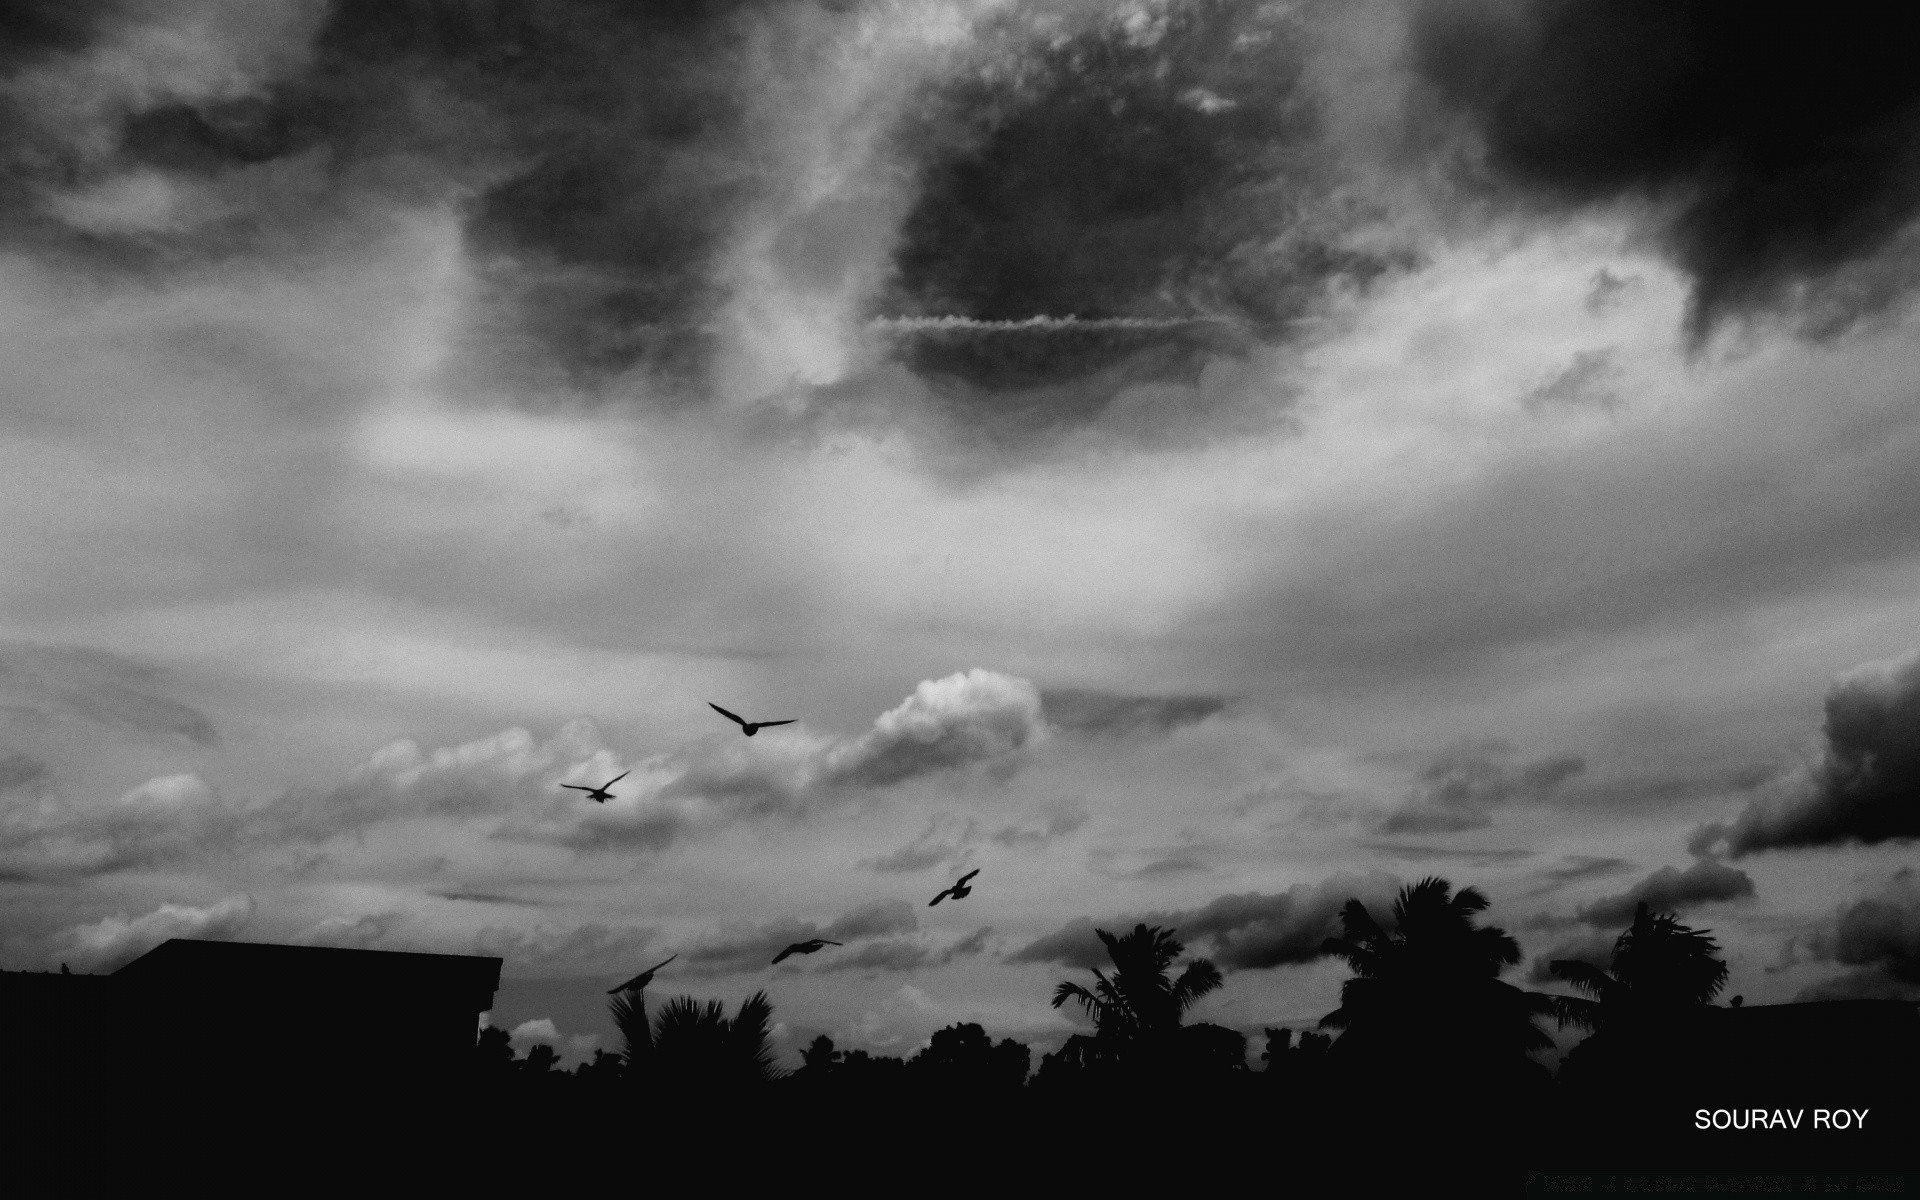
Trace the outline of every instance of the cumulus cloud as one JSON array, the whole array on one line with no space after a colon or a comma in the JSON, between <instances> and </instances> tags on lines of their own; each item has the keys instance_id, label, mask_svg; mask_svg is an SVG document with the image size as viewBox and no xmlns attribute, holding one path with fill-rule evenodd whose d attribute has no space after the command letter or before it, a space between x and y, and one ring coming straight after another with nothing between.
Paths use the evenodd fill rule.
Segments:
<instances>
[{"instance_id":1,"label":"cumulus cloud","mask_svg":"<svg viewBox=\"0 0 1920 1200\"><path fill-rule=\"evenodd\" d=\"M1821 304L1824 323L1843 322L1861 308L1885 301L1913 276L1864 283L1846 271L1893 245L1920 208L1920 86L1898 50L1920 35L1920 17L1901 7L1827 21L1811 6L1764 21L1707 0L1478 3L1473 0L1428 0L1414 11L1410 55L1424 86L1413 95L1416 124L1433 126L1436 113L1462 117L1478 144L1487 178L1535 203L1564 208L1618 200L1645 200L1655 236L1694 283L1692 324L1700 332L1718 318L1764 306Z\"/></svg>"},{"instance_id":2,"label":"cumulus cloud","mask_svg":"<svg viewBox=\"0 0 1920 1200\"><path fill-rule=\"evenodd\" d=\"M1903 867L1877 893L1842 903L1807 942L1811 957L1854 968L1835 978L1814 986L1804 998L1836 999L1858 997L1920 998L1920 873Z\"/></svg>"},{"instance_id":3,"label":"cumulus cloud","mask_svg":"<svg viewBox=\"0 0 1920 1200\"><path fill-rule=\"evenodd\" d=\"M0 868L18 874L101 873L248 849L309 847L388 823L425 819L457 822L495 839L557 844L579 850L661 850L686 837L742 820L802 816L861 790L891 786L923 774L980 764L1011 770L1022 750L1045 736L1037 691L1025 680L978 669L925 683L855 738L827 738L801 731L772 732L753 741L715 736L631 763L609 748L598 725L584 718L570 721L545 741L518 727L459 745L426 749L413 740L396 741L378 750L332 789L298 788L249 807L228 799L191 774L157 777L108 804L82 808L45 795L0 810ZM629 770L607 803L596 804L561 783L599 784Z\"/></svg>"},{"instance_id":4,"label":"cumulus cloud","mask_svg":"<svg viewBox=\"0 0 1920 1200\"><path fill-rule=\"evenodd\" d=\"M1690 845L1696 854L1721 850L1735 858L1762 850L1907 841L1920 836L1920 650L1858 667L1836 679L1826 696L1825 754L1809 772L1774 789L1774 793L1751 802L1732 823L1709 824L1696 832Z\"/></svg>"},{"instance_id":5,"label":"cumulus cloud","mask_svg":"<svg viewBox=\"0 0 1920 1200\"><path fill-rule=\"evenodd\" d=\"M1177 696L1130 695L1086 689L1048 689L1042 692L1043 709L1048 722L1057 728L1071 732L1120 737L1135 737L1165 732L1181 726L1197 723L1221 712L1227 703L1225 697L1197 695Z\"/></svg>"},{"instance_id":6,"label":"cumulus cloud","mask_svg":"<svg viewBox=\"0 0 1920 1200\"><path fill-rule=\"evenodd\" d=\"M515 1027L509 1033L510 1041L523 1049L534 1044L544 1044L557 1047L563 1039L551 1017L526 1020Z\"/></svg>"},{"instance_id":7,"label":"cumulus cloud","mask_svg":"<svg viewBox=\"0 0 1920 1200\"><path fill-rule=\"evenodd\" d=\"M1196 909L1118 917L1100 923L1081 917L1005 956L1008 963L1051 962L1084 969L1109 963L1109 958L1095 928L1123 934L1139 923L1176 929L1193 953L1204 952L1224 970L1260 969L1311 962L1323 956L1325 940L1342 932L1337 915L1348 899L1359 898L1378 914L1389 904L1397 881L1383 875L1363 876L1340 875L1317 884L1301 884L1276 894L1249 893L1222 896Z\"/></svg>"},{"instance_id":8,"label":"cumulus cloud","mask_svg":"<svg viewBox=\"0 0 1920 1200\"><path fill-rule=\"evenodd\" d=\"M202 854L231 850L241 835L247 819L241 810L192 773L153 778L108 803L80 808L51 795L8 806L0 815L0 867L20 874L50 876L103 873L180 862Z\"/></svg>"},{"instance_id":9,"label":"cumulus cloud","mask_svg":"<svg viewBox=\"0 0 1920 1200\"><path fill-rule=\"evenodd\" d=\"M874 728L852 741L832 747L825 756L824 779L829 782L881 787L932 771L1007 757L1046 736L1040 694L1031 682L1019 678L977 668L936 680L922 681L910 697L875 720Z\"/></svg>"},{"instance_id":10,"label":"cumulus cloud","mask_svg":"<svg viewBox=\"0 0 1920 1200\"><path fill-rule=\"evenodd\" d=\"M230 940L243 931L254 916L255 904L251 895L239 894L205 907L165 904L139 917L110 916L92 924L75 926L62 932L57 939L65 957L91 971L108 974L170 939L208 940Z\"/></svg>"},{"instance_id":11,"label":"cumulus cloud","mask_svg":"<svg viewBox=\"0 0 1920 1200\"><path fill-rule=\"evenodd\" d=\"M1585 770L1584 760L1576 756L1553 756L1515 767L1509 762L1513 748L1499 741L1468 742L1441 752L1418 772L1418 783L1402 803L1386 815L1379 828L1382 833L1420 833L1451 832L1489 826L1494 808L1511 803L1537 803L1549 798L1562 783Z\"/></svg>"},{"instance_id":12,"label":"cumulus cloud","mask_svg":"<svg viewBox=\"0 0 1920 1200\"><path fill-rule=\"evenodd\" d=\"M1680 911L1702 903L1750 897L1756 892L1752 879L1743 871L1712 859L1701 858L1683 870L1668 866L1651 873L1625 892L1603 898L1581 907L1577 912L1579 919L1597 927L1618 927L1630 923L1638 905L1644 903L1655 911Z\"/></svg>"}]
</instances>

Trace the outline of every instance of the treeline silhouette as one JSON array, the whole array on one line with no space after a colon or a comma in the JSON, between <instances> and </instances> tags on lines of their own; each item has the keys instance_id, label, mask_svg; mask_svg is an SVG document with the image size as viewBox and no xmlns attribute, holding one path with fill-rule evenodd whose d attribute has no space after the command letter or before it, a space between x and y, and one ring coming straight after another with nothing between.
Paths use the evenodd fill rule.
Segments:
<instances>
[{"instance_id":1,"label":"treeline silhouette","mask_svg":"<svg viewBox=\"0 0 1920 1200\"><path fill-rule=\"evenodd\" d=\"M1240 1031L1187 1019L1194 1003L1222 986L1221 972L1205 958L1185 961L1177 931L1140 924L1127 933L1097 931L1111 961L1085 981L1058 982L1052 1003L1079 1009L1093 1026L1035 1062L1031 1048L969 1022L947 1026L909 1057L840 1049L827 1035L814 1038L793 1071L775 1065L772 1003L759 991L730 1013L722 1003L675 996L651 1008L644 988L620 993L611 1008L623 1044L567 1072L546 1044L516 1059L505 1031L485 1029L477 1046L479 1083L504 1102L525 1101L544 1112L632 1112L698 1129L716 1113L805 1139L857 1128L867 1137L924 1138L927 1129L1046 1133L1065 1147L1177 1136L1272 1138L1280 1130L1301 1145L1352 1146L1383 1138L1416 1161L1443 1161L1493 1173L1584 1163L1602 1147L1609 1162L1707 1161L1728 1166L1866 1164L1910 1134L1909 1080L1920 1063L1920 1011L1896 1000L1734 1007L1715 1004L1729 973L1711 934L1641 905L1604 966L1559 960L1551 970L1580 996L1529 991L1500 979L1522 956L1513 937L1479 920L1489 901L1480 891L1432 877L1402 889L1386 915L1350 899L1325 950L1350 968L1337 1008L1311 1029L1270 1028L1256 1065ZM1799 1131L1699 1129L1697 1110L1803 1109ZM1866 1128L1814 1133L1810 1109L1869 1109ZM1552 1071L1543 1063L1559 1029L1582 1038Z\"/></svg>"}]
</instances>

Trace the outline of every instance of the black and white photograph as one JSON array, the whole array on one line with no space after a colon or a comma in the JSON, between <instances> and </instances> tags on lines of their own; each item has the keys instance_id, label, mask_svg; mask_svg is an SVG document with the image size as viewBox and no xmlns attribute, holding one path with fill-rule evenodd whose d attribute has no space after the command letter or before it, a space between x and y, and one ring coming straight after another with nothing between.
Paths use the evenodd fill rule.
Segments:
<instances>
[{"instance_id":1,"label":"black and white photograph","mask_svg":"<svg viewBox=\"0 0 1920 1200\"><path fill-rule=\"evenodd\" d=\"M336 1169L374 1187L391 1156L454 1186L760 1186L1176 1189L1495 1194L1915 1194L1920 1047L1920 9L1710 0L0 0L0 1125L7 1178L52 1196L183 1156L248 1184Z\"/></svg>"}]
</instances>

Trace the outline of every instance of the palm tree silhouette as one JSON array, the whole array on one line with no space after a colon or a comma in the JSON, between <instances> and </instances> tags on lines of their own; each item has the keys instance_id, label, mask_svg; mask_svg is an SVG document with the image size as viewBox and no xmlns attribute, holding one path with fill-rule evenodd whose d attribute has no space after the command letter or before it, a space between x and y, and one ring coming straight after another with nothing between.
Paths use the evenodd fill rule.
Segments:
<instances>
[{"instance_id":1,"label":"palm tree silhouette","mask_svg":"<svg viewBox=\"0 0 1920 1200\"><path fill-rule=\"evenodd\" d=\"M764 990L749 996L731 1018L720 1001L681 996L668 1000L650 1023L644 1007L644 993L636 991L619 994L609 1006L623 1041L622 1056L631 1078L653 1087L709 1090L748 1087L781 1078L771 1043L772 1005Z\"/></svg>"},{"instance_id":2,"label":"palm tree silhouette","mask_svg":"<svg viewBox=\"0 0 1920 1200\"><path fill-rule=\"evenodd\" d=\"M1502 970L1521 960L1516 940L1497 927L1476 925L1476 917L1490 902L1472 886L1453 892L1448 881L1431 876L1400 891L1392 908L1392 929L1383 927L1358 899L1350 899L1339 914L1345 936L1325 942L1326 952L1346 960L1355 975L1342 985L1340 1007L1322 1018L1320 1024L1345 1031L1332 1052L1362 1067L1440 1071L1493 1068L1539 1074L1525 1053L1550 1048L1553 1040L1534 1021L1560 1015L1553 996L1523 991L1498 979Z\"/></svg>"},{"instance_id":3,"label":"palm tree silhouette","mask_svg":"<svg viewBox=\"0 0 1920 1200\"><path fill-rule=\"evenodd\" d=\"M1563 1058L1558 1077L1573 1102L1589 1106L1586 1119L1604 1126L1626 1122L1630 1114L1645 1111L1648 1098L1697 1088L1703 1079L1722 1079L1736 1064L1715 1060L1711 1002L1725 985L1729 971L1708 931L1682 926L1674 913L1653 913L1645 903L1638 905L1632 923L1615 942L1610 971L1576 960L1555 960L1549 965L1554 974L1588 993L1591 998L1562 997L1556 1000L1564 1020L1594 1031Z\"/></svg>"},{"instance_id":4,"label":"palm tree silhouette","mask_svg":"<svg viewBox=\"0 0 1920 1200\"><path fill-rule=\"evenodd\" d=\"M1549 965L1554 975L1587 992L1593 999L1564 998L1559 1007L1565 1020L1593 1030L1608 1024L1639 1023L1710 1004L1727 982L1729 970L1708 930L1696 930L1679 923L1675 913L1654 913L1644 901L1638 905L1632 923L1614 943L1611 972L1578 960L1555 960Z\"/></svg>"},{"instance_id":5,"label":"palm tree silhouette","mask_svg":"<svg viewBox=\"0 0 1920 1200\"><path fill-rule=\"evenodd\" d=\"M1068 1057L1078 1063L1146 1064L1163 1060L1171 1054L1185 1014L1198 999L1223 985L1220 971L1209 959L1195 959L1176 978L1171 975L1172 966L1186 949L1173 930L1139 924L1124 937L1096 929L1115 967L1111 977L1097 967L1092 970L1097 981L1092 989L1074 982L1060 982L1051 1003L1056 1009L1070 999L1079 1001L1096 1026L1096 1037L1071 1042Z\"/></svg>"}]
</instances>

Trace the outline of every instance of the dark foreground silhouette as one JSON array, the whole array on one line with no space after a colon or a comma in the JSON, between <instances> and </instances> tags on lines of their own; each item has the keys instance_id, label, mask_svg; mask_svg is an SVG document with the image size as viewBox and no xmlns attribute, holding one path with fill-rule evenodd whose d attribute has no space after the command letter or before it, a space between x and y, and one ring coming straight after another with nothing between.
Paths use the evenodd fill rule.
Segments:
<instances>
[{"instance_id":1,"label":"dark foreground silhouette","mask_svg":"<svg viewBox=\"0 0 1920 1200\"><path fill-rule=\"evenodd\" d=\"M869 1171L925 1171L929 1145L999 1155L1034 1178L1133 1184L1225 1154L1279 1177L1335 1164L1354 1189L1416 1178L1500 1194L1569 1194L1594 1172L1751 1171L1791 1184L1799 1172L1865 1172L1852 1190L1869 1193L1912 1164L1920 1006L1896 1000L1720 1006L1726 968L1708 934L1644 909L1621 936L1607 965L1562 964L1581 997L1524 992L1498 979L1518 951L1504 931L1478 923L1486 898L1433 878L1403 890L1387 914L1351 902L1328 949L1352 970L1321 1030L1268 1029L1257 1063L1240 1031L1187 1018L1223 978L1207 959L1188 959L1175 931L1141 924L1125 934L1099 931L1111 964L1055 987L1053 1003L1085 1017L1090 1028L1045 1055L970 1022L946 1026L913 1055L881 1056L814 1037L791 1072L776 1063L774 1005L763 991L733 1007L680 995L650 1006L645 989L664 962L618 987L610 1006L623 1043L568 1072L550 1045L517 1056L505 1030L477 1027L498 982L499 959L173 941L113 974L0 974L0 1029L5 1029L4 1120L16 1160L99 1170L102 1145L164 1156L185 1145L273 1157L282 1175L406 1151L435 1164L433 1179L494 1183L516 1163L592 1160L633 1150L726 1180L778 1180L781 1162L831 1146ZM1552 1073L1541 1061L1548 1027L1590 1031Z\"/></svg>"}]
</instances>

